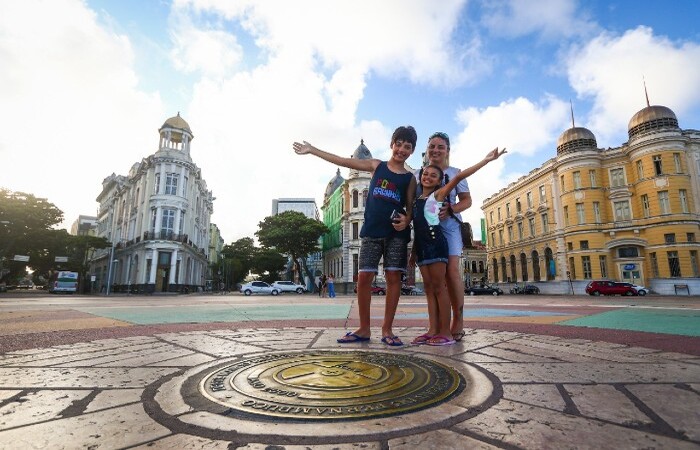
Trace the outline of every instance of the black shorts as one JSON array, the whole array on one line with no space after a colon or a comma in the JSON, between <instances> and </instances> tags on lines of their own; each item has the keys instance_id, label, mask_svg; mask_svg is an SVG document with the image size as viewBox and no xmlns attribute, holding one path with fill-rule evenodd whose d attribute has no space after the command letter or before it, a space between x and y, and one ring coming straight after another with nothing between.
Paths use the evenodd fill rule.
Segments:
<instances>
[{"instance_id":1,"label":"black shorts","mask_svg":"<svg viewBox=\"0 0 700 450\"><path fill-rule=\"evenodd\" d=\"M403 237L379 238L367 238L362 238L359 259L359 272L372 272L377 273L380 259L383 258L385 271L401 271L405 273L408 259L407 256L407 243Z\"/></svg>"}]
</instances>

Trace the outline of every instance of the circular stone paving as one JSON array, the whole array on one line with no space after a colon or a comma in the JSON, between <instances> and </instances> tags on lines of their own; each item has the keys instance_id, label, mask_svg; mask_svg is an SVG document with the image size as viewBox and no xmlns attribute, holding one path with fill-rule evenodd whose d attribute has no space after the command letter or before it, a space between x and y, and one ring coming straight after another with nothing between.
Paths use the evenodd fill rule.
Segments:
<instances>
[{"instance_id":1,"label":"circular stone paving","mask_svg":"<svg viewBox=\"0 0 700 450\"><path fill-rule=\"evenodd\" d=\"M174 432L185 429L187 434L238 442L266 442L306 444L321 444L341 442L359 442L418 433L459 423L488 409L503 394L499 389L494 389L496 378L474 365L433 355L422 357L412 352L391 352L368 350L305 350L269 352L207 363L152 384L144 394L144 407L151 417Z\"/></svg>"},{"instance_id":2,"label":"circular stone paving","mask_svg":"<svg viewBox=\"0 0 700 450\"><path fill-rule=\"evenodd\" d=\"M328 420L365 419L369 417L394 415L426 408L443 402L465 387L465 380L453 369L438 363L407 354L325 351L268 354L241 360L217 369L205 376L199 386L199 391L212 402L242 413L288 420Z\"/></svg>"}]
</instances>

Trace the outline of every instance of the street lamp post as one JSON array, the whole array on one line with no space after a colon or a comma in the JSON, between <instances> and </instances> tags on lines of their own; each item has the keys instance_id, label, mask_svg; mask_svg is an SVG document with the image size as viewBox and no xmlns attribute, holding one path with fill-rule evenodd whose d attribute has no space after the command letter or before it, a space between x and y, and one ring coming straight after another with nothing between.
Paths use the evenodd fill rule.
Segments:
<instances>
[{"instance_id":1,"label":"street lamp post","mask_svg":"<svg viewBox=\"0 0 700 450\"><path fill-rule=\"evenodd\" d=\"M114 255L114 251L115 247L113 242L110 252L110 260L108 273L108 277L106 291L106 295L109 296L110 292L111 282L112 278L113 264L115 261L113 257Z\"/></svg>"}]
</instances>

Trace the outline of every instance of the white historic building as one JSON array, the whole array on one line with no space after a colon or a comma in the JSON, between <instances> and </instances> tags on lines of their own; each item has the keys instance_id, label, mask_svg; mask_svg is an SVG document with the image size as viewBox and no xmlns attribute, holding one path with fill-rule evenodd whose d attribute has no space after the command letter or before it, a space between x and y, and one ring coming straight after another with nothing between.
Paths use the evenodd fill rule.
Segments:
<instances>
[{"instance_id":1,"label":"white historic building","mask_svg":"<svg viewBox=\"0 0 700 450\"><path fill-rule=\"evenodd\" d=\"M208 269L210 218L213 211L213 197L201 175L201 170L191 161L190 148L193 135L188 124L178 115L167 119L159 131L159 145L156 153L133 165L127 176L111 174L103 182L102 191L96 199L99 203L97 236L103 236L113 243L113 247L96 252L91 261L91 271L96 277L95 285L115 291L148 292L188 292L204 287Z\"/></svg>"}]
</instances>

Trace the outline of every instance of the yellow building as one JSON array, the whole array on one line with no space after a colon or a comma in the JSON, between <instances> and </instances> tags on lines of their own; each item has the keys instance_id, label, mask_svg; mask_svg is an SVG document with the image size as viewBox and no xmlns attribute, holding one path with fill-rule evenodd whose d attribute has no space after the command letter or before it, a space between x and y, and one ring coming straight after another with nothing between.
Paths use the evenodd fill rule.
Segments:
<instances>
[{"instance_id":1,"label":"yellow building","mask_svg":"<svg viewBox=\"0 0 700 450\"><path fill-rule=\"evenodd\" d=\"M558 139L556 156L484 201L483 208L487 223L489 278L493 283L535 282L543 293L583 293L589 280L604 279L624 281L647 286L655 292L665 294L700 294L700 245L697 240L700 230L700 130L681 130L674 112L664 106L648 106L632 116L628 128L629 141L616 148L598 149L594 134L586 128L574 127L565 131Z\"/></svg>"}]
</instances>

